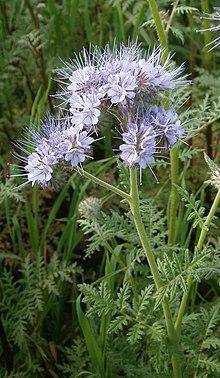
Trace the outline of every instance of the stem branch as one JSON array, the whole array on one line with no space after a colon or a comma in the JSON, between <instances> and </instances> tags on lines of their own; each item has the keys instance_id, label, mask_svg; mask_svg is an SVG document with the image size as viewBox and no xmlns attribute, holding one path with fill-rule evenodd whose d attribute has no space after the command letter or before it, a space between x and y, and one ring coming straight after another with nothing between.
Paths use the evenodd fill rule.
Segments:
<instances>
[{"instance_id":1,"label":"stem branch","mask_svg":"<svg viewBox=\"0 0 220 378\"><path fill-rule=\"evenodd\" d=\"M113 192L123 198L129 201L130 199L130 195L127 193L102 180L94 176L88 172L87 171L83 171L83 176L89 179L95 183Z\"/></svg>"},{"instance_id":2,"label":"stem branch","mask_svg":"<svg viewBox=\"0 0 220 378\"><path fill-rule=\"evenodd\" d=\"M219 190L214 200L208 215L201 231L199 239L196 247L197 251L201 251L209 228L211 224L213 218L217 209L218 205L220 201L220 190ZM193 280L191 276L189 276L187 283L188 290L183 295L178 314L177 319L175 324L175 328L178 336L179 337L181 329L182 322L188 300L189 295L191 286L192 286Z\"/></svg>"},{"instance_id":3,"label":"stem branch","mask_svg":"<svg viewBox=\"0 0 220 378\"><path fill-rule=\"evenodd\" d=\"M178 153L178 148L174 147L170 152L171 172L171 189L168 214L168 241L169 245L173 245L175 242L175 229L176 217L178 206L178 194L176 185L178 184L178 172L179 168ZM163 49L163 62L167 61L168 55L168 42L166 33L160 16L157 4L155 0L148 0L155 23L159 41Z\"/></svg>"}]
</instances>

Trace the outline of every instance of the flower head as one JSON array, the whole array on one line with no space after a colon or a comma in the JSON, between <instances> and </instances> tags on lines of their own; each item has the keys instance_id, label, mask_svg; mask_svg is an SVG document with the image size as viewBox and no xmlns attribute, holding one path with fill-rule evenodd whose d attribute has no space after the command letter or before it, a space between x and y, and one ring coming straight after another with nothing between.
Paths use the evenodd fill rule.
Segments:
<instances>
[{"instance_id":1,"label":"flower head","mask_svg":"<svg viewBox=\"0 0 220 378\"><path fill-rule=\"evenodd\" d=\"M160 106L154 106L150 107L145 117L147 123L153 126L157 134L161 136L164 148L167 148L173 145L183 136L184 132L183 128L181 127L181 123L176 112L172 109L165 110Z\"/></svg>"},{"instance_id":2,"label":"flower head","mask_svg":"<svg viewBox=\"0 0 220 378\"><path fill-rule=\"evenodd\" d=\"M81 129L91 129L98 130L99 122L102 111L109 111L112 107L119 113L124 109L132 107L141 100L148 103L162 91L175 89L177 85L181 85L186 83L185 79L180 77L184 66L173 68L171 64L172 56L169 56L164 64L162 58L163 49L157 48L150 53L146 53L139 45L130 43L127 47L122 43L117 49L115 45L112 50L108 44L103 50L97 48L87 53L83 51L76 60L59 71L61 76L61 84L65 86L62 92L58 96L65 100L71 115L73 124L78 126Z\"/></svg>"},{"instance_id":3,"label":"flower head","mask_svg":"<svg viewBox=\"0 0 220 378\"><path fill-rule=\"evenodd\" d=\"M156 147L156 135L152 127L142 121L143 122L137 123L128 123L127 131L122 134L122 138L124 142L119 148L121 152L121 158L127 165L132 166L138 165L142 168L145 168L154 161L154 155Z\"/></svg>"},{"instance_id":4,"label":"flower head","mask_svg":"<svg viewBox=\"0 0 220 378\"><path fill-rule=\"evenodd\" d=\"M122 136L123 142L119 147L121 159L129 166L138 166L142 169L150 165L154 160L156 146L168 148L174 144L184 133L177 115L172 109L165 110L160 106L154 106L159 104L161 91L169 91L187 82L180 76L184 66L173 68L171 64L172 55L163 63L162 57L163 49L157 48L150 53L146 53L140 45L134 44L125 45L121 44L119 48L107 46L102 50L96 48L87 52L83 50L75 60L59 71L62 91L58 96L64 100L68 107L66 116L61 119L47 118L43 123L40 131L28 131L28 136L19 146L26 155L20 158L25 162L24 171L28 181L33 185L37 183L43 186L48 185L53 178L55 173L59 174L59 168L64 168L68 165L74 168L81 167L86 158L90 156L93 141L92 132L98 133L102 112L112 112L118 120L126 121Z\"/></svg>"},{"instance_id":5,"label":"flower head","mask_svg":"<svg viewBox=\"0 0 220 378\"><path fill-rule=\"evenodd\" d=\"M86 127L90 127L97 124L101 113L99 109L99 107L101 103L99 98L96 93L92 93L88 94L78 95L73 95L70 99L70 111L72 114L72 121L75 125L80 126L78 125L83 125Z\"/></svg>"},{"instance_id":6,"label":"flower head","mask_svg":"<svg viewBox=\"0 0 220 378\"><path fill-rule=\"evenodd\" d=\"M27 175L28 181L33 184L37 183L44 186L51 180L54 166L61 160L68 147L67 143L64 138L64 128L60 121L53 118L47 117L43 123L40 131L33 129L27 131L23 140L21 143L17 143L17 145L26 155L26 157L20 156L21 159L27 163L24 167L24 171Z\"/></svg>"},{"instance_id":7,"label":"flower head","mask_svg":"<svg viewBox=\"0 0 220 378\"><path fill-rule=\"evenodd\" d=\"M24 139L22 143L16 143L27 156L20 156L20 160L25 161L24 171L27 176L27 181L32 183L32 187L36 182L42 186L47 186L52 178L55 167L63 165L68 162L73 167L81 166L90 152L93 138L88 135L87 131L80 131L77 127L73 127L69 119L60 120L48 117L42 126L42 130L29 132L29 136Z\"/></svg>"},{"instance_id":8,"label":"flower head","mask_svg":"<svg viewBox=\"0 0 220 378\"><path fill-rule=\"evenodd\" d=\"M90 151L91 145L94 140L92 137L88 136L87 132L85 131L79 131L75 128L72 125L66 132L66 139L68 142L68 150L65 155L64 157L67 162L70 162L71 166L76 167L84 162L87 156L87 155Z\"/></svg>"}]
</instances>

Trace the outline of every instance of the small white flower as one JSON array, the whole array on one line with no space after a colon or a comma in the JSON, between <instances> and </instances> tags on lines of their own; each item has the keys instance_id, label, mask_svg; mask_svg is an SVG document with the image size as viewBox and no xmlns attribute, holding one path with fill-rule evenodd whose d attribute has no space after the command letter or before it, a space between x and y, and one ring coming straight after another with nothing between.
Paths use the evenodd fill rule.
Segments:
<instances>
[{"instance_id":1,"label":"small white flower","mask_svg":"<svg viewBox=\"0 0 220 378\"><path fill-rule=\"evenodd\" d=\"M131 166L135 165L138 161L138 154L134 145L124 144L120 146L121 155L121 159L124 161L126 161L129 166Z\"/></svg>"},{"instance_id":2,"label":"small white flower","mask_svg":"<svg viewBox=\"0 0 220 378\"><path fill-rule=\"evenodd\" d=\"M70 110L73 116L73 123L76 125L83 124L86 126L96 125L98 122L101 111L98 108L101 104L99 97L95 93L91 93L86 95L85 94L81 96L77 95L72 96L70 99Z\"/></svg>"},{"instance_id":3,"label":"small white flower","mask_svg":"<svg viewBox=\"0 0 220 378\"><path fill-rule=\"evenodd\" d=\"M109 89L107 91L108 96L111 100L112 103L115 104L123 102L126 98L130 99L134 98L135 94L134 90L137 87L136 78L129 73L125 72L119 72L121 73L114 75L116 76L110 76L108 80L108 84L105 86Z\"/></svg>"},{"instance_id":4,"label":"small white flower","mask_svg":"<svg viewBox=\"0 0 220 378\"><path fill-rule=\"evenodd\" d=\"M69 79L71 82L71 84L67 86L67 89L72 92L74 93L82 91L85 91L91 88L92 83L91 80L93 76L94 78L95 72L95 67L91 66L86 66L86 67L75 69L77 70L72 71L72 73Z\"/></svg>"},{"instance_id":5,"label":"small white flower","mask_svg":"<svg viewBox=\"0 0 220 378\"><path fill-rule=\"evenodd\" d=\"M49 161L49 158L46 156L41 157L38 153L32 153L28 158L28 164L24 167L25 169L28 173L28 181L32 183L32 186L37 182L44 185L45 184L51 179L52 175L52 171L53 171Z\"/></svg>"},{"instance_id":6,"label":"small white flower","mask_svg":"<svg viewBox=\"0 0 220 378\"><path fill-rule=\"evenodd\" d=\"M86 153L90 151L91 143L95 140L91 137L89 137L86 131L79 132L72 125L67 131L67 140L69 144L69 148L68 151L65 156L65 160L69 162L70 162L71 165L75 167L81 164L86 158Z\"/></svg>"}]
</instances>

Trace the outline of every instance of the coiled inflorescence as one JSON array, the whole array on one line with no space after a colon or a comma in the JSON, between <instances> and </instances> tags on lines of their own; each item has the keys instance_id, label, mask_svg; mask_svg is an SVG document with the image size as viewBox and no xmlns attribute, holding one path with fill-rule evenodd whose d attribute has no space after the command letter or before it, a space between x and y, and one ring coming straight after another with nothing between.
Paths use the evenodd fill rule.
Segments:
<instances>
[{"instance_id":1,"label":"coiled inflorescence","mask_svg":"<svg viewBox=\"0 0 220 378\"><path fill-rule=\"evenodd\" d=\"M147 54L136 44L128 46L121 45L121 47L112 51L108 45L102 52L96 48L92 54L87 53L83 51L81 58L59 70L60 82L66 85L58 96L67 104L70 111L73 124L80 128L84 125L87 127L91 127L97 124L103 108L108 108L114 106L119 106L126 107L134 102L144 101L148 104L150 100L162 91L176 88L177 85L186 84L185 80L179 77L183 70L183 66L171 70L171 56L168 57L164 64L162 62L162 50L158 48L153 50L152 54Z\"/></svg>"},{"instance_id":2,"label":"coiled inflorescence","mask_svg":"<svg viewBox=\"0 0 220 378\"><path fill-rule=\"evenodd\" d=\"M31 182L33 186L35 182L45 187L51 179L54 168L64 163L69 163L69 165L75 168L79 167L89 155L91 151L91 145L94 139L85 130L81 131L75 128L70 124L68 119L63 120L51 118L47 118L42 125L42 130L39 132L34 130L29 132L30 136L23 143L26 148L22 147L22 150L29 156L25 157L20 157L27 163L24 167L24 171L27 176L28 182Z\"/></svg>"},{"instance_id":3,"label":"coiled inflorescence","mask_svg":"<svg viewBox=\"0 0 220 378\"><path fill-rule=\"evenodd\" d=\"M66 164L76 168L81 166L87 156L91 156L91 146L94 140L91 135L100 131L100 120L107 112L114 113L123 125L122 139L123 141L119 148L121 158L127 165L145 168L154 161L154 156L157 148L168 148L178 141L183 134L180 122L176 113L172 109L164 110L160 105L162 92L172 90L179 85L184 85L187 81L179 76L183 70L183 66L172 69L171 56L162 64L162 50L156 47L151 54L144 52L138 44L131 44L127 46L121 45L119 49L107 47L103 50L96 48L88 53L84 50L71 64L66 64L63 69L58 70L60 83L62 90L56 96L64 101L59 105L64 107L67 115L57 120L48 118L44 123L40 132L32 132L31 150L26 148L29 142L25 141L26 164L24 168L29 182L45 185L51 180L55 167Z\"/></svg>"}]
</instances>

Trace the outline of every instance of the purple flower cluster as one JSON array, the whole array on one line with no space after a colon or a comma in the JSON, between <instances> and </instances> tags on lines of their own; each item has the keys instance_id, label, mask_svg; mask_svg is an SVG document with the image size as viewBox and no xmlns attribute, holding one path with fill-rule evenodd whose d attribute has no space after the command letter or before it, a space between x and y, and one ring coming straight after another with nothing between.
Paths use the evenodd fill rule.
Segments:
<instances>
[{"instance_id":1,"label":"purple flower cluster","mask_svg":"<svg viewBox=\"0 0 220 378\"><path fill-rule=\"evenodd\" d=\"M122 44L119 49L114 48L112 51L108 45L103 51L95 49L93 53L87 54L83 51L80 58L76 59L75 63L67 64L64 69L58 70L60 77L60 82L65 84L65 89L57 96L65 100L71 115L71 120L73 124L80 128L84 126L91 129L95 125L97 125L102 109L118 105L126 107L129 105L139 101L149 101L149 97L158 95L161 91L173 89L187 82L179 76L183 70L183 65L172 70L171 65L172 56L168 57L165 63L162 63L162 49L158 48L154 49L151 54L146 54L139 45L133 44L126 46Z\"/></svg>"},{"instance_id":2,"label":"purple flower cluster","mask_svg":"<svg viewBox=\"0 0 220 378\"><path fill-rule=\"evenodd\" d=\"M177 115L172 109L165 110L160 106L152 106L144 113L140 117L136 116L136 121L134 122L128 123L126 131L122 135L123 143L119 148L121 152L121 159L129 166L139 165L143 169L150 165L154 160L154 156L156 151L156 147L168 148L177 142L183 135L183 130Z\"/></svg>"},{"instance_id":3,"label":"purple flower cluster","mask_svg":"<svg viewBox=\"0 0 220 378\"><path fill-rule=\"evenodd\" d=\"M175 144L184 134L184 130L181 126L181 123L176 112L172 109L165 110L160 106L151 106L146 114L146 121L148 124L153 126L158 135L162 140L164 148L168 148Z\"/></svg>"},{"instance_id":4,"label":"purple flower cluster","mask_svg":"<svg viewBox=\"0 0 220 378\"><path fill-rule=\"evenodd\" d=\"M26 163L24 169L28 182L31 182L33 187L35 182L45 187L52 178L54 168L60 164L67 162L73 167L80 167L81 165L89 154L91 149L91 145L94 139L88 135L87 131L80 131L72 126L68 120L56 120L53 118L47 118L40 132L36 131L31 131L31 141L29 136L24 140L22 149L28 156L25 158L21 157ZM30 148L33 152L29 152Z\"/></svg>"},{"instance_id":5,"label":"purple flower cluster","mask_svg":"<svg viewBox=\"0 0 220 378\"><path fill-rule=\"evenodd\" d=\"M56 96L63 99L67 107L67 115L63 115L62 119L47 118L40 131L31 131L31 138L24 140L21 147L27 156L22 158L26 164L24 168L28 181L33 185L37 183L43 186L47 185L52 178L56 167L69 165L75 168L81 167L86 158L91 155L91 145L95 139L90 135L99 133L100 118L108 112L112 113L121 120L124 127L122 135L123 142L119 147L120 155L125 164L145 168L154 161L157 146L168 148L178 141L183 134L180 122L176 113L171 109L165 110L159 105L161 101L161 92L172 90L178 86L187 83L180 75L184 66L171 69L171 55L163 64L162 59L162 50L158 48L153 50L151 54L145 53L139 45L133 44L126 46L122 44L119 49L110 49L109 45L102 51L97 48L91 53L84 50L75 61L70 64L66 64L64 69L59 70L60 77L59 81L62 87L62 92Z\"/></svg>"},{"instance_id":6,"label":"purple flower cluster","mask_svg":"<svg viewBox=\"0 0 220 378\"><path fill-rule=\"evenodd\" d=\"M127 127L127 131L122 134L122 137L124 142L119 148L121 152L121 158L127 165L131 166L138 165L142 168L145 168L154 161L154 155L156 147L156 135L154 130L152 126L145 124L144 119L138 123L129 123Z\"/></svg>"}]
</instances>

